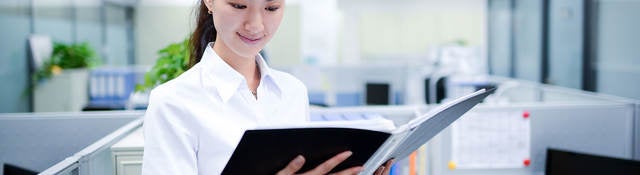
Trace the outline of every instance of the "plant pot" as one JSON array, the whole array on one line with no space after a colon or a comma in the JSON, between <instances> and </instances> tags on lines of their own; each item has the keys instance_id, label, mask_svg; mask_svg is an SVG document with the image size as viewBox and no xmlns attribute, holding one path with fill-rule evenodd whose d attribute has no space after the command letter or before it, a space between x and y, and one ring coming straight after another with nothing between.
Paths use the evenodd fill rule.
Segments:
<instances>
[{"instance_id":1,"label":"plant pot","mask_svg":"<svg viewBox=\"0 0 640 175\"><path fill-rule=\"evenodd\" d=\"M34 112L79 112L88 103L88 95L87 91L88 87L88 81L89 69L65 69L61 74L54 76L50 79L43 82L40 82L34 90Z\"/></svg>"}]
</instances>

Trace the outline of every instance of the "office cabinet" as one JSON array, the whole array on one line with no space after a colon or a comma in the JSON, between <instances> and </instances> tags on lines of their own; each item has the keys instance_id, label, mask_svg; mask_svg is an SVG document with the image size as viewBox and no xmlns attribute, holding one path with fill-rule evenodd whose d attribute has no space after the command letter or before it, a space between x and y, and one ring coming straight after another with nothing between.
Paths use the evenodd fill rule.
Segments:
<instances>
[{"instance_id":1,"label":"office cabinet","mask_svg":"<svg viewBox=\"0 0 640 175\"><path fill-rule=\"evenodd\" d=\"M111 149L115 166L115 175L139 175L141 174L144 143L144 138L142 134L142 129L140 128L117 143L112 146Z\"/></svg>"}]
</instances>

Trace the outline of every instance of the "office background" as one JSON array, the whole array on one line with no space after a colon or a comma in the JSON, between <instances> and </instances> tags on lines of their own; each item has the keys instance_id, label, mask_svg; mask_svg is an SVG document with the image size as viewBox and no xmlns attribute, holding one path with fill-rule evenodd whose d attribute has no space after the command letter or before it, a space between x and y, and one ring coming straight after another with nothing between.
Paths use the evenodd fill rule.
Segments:
<instances>
[{"instance_id":1,"label":"office background","mask_svg":"<svg viewBox=\"0 0 640 175\"><path fill-rule=\"evenodd\" d=\"M433 0L374 1L352 0L322 1L288 0L285 18L278 33L265 51L273 58L271 64L276 67L290 67L298 65L320 65L359 64L375 62L419 62L421 57L428 57L435 48L452 43L462 42L481 51L480 56L487 61L490 74L517 78L638 99L640 95L638 78L640 57L635 45L640 38L637 32L640 26L635 20L639 15L640 2L633 0L575 0L565 1L485 0L481 1L471 0L439 1ZM108 0L5 0L0 3L0 22L6 26L0 29L1 40L1 79L8 83L0 87L2 112L29 112L32 108L27 88L29 79L27 37L31 34L42 34L51 36L52 40L66 43L87 42L97 51L104 66L152 65L157 57L157 51L168 44L180 41L189 35L192 27L192 12L194 1Z\"/></svg>"},{"instance_id":2,"label":"office background","mask_svg":"<svg viewBox=\"0 0 640 175\"><path fill-rule=\"evenodd\" d=\"M514 141L529 141L517 150L528 153L530 166L517 161L508 167L494 167L495 161L480 168L459 168L453 171L447 163L462 155L453 142L471 141L458 137L464 122L441 133L417 152L419 161L402 160L399 164L401 174L409 174L411 165L428 174L541 174L548 167L544 164L548 149L554 148L624 159L640 160L640 90L640 54L636 42L640 41L640 23L636 22L640 14L640 0L323 0L287 0L285 16L278 32L265 50L271 66L292 73L308 86L311 103L328 108L312 108L312 116L330 116L334 118L346 118L361 115L381 115L400 124L432 108L439 102L465 94L479 87L498 87L497 93L469 114L520 119L530 117L530 123L515 126L494 119L492 127L529 126L522 133L514 132L521 139L504 139L504 131L475 141L499 140L507 146ZM144 111L122 110L102 112L80 112L87 101L102 100L122 104L145 98L138 93L129 96L132 84L140 81L139 75L150 68L159 57L158 51L170 44L185 40L193 27L193 6L197 0L1 0L0 8L0 82L0 163L8 163L36 171L55 172L59 174L128 174L119 171L139 171L142 152L141 117ZM29 37L33 34L50 37L54 41L68 43L88 42L100 58L101 65L82 76L78 84L56 81L74 79L75 71L69 70L42 85L51 90L45 92L29 89L31 74ZM472 149L465 155L498 157L503 155L495 150L480 146ZM97 89L102 92L120 92L119 96L104 98L95 95ZM38 113L38 105L56 107L45 110L64 113ZM477 129L470 133L492 134L490 130ZM58 146L55 152L44 146L43 142ZM126 109L145 109L143 104L135 106ZM52 84L63 85L50 89Z\"/></svg>"},{"instance_id":3,"label":"office background","mask_svg":"<svg viewBox=\"0 0 640 175\"><path fill-rule=\"evenodd\" d=\"M428 54L430 48L459 40L465 40L469 45L481 47L486 40L484 36L486 5L485 1L463 0L442 2L438 1L405 1L400 3L380 0L373 1L306 1L288 0L285 16L278 32L266 49L274 67L288 67L304 64L316 65L349 64L359 64L373 61L384 62L396 62ZM189 0L179 1L137 1L91 0L87 1L73 0L6 0L2 2L1 23L11 27L2 27L2 56L2 71L0 76L3 81L14 82L1 87L2 101L1 112L27 112L31 110L28 94L22 94L28 83L28 58L27 37L31 34L42 34L51 36L52 40L69 43L74 42L88 42L98 53L104 66L128 66L137 65L148 66L153 65L158 56L157 51L170 43L181 41L189 35L192 27L192 12L194 1ZM328 13L332 17L322 24L312 22L325 17L313 15L314 8ZM332 38L314 36L318 31L309 31L309 28L318 28L322 31L335 31ZM312 55L316 52L331 53L318 56ZM321 47L318 51L312 50L317 46Z\"/></svg>"}]
</instances>

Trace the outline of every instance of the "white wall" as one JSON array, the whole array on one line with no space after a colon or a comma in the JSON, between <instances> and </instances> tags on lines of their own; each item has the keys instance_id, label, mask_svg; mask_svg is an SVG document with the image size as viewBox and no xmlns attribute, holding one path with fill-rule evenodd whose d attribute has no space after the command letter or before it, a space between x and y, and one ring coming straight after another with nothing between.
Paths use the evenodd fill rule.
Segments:
<instances>
[{"instance_id":1,"label":"white wall","mask_svg":"<svg viewBox=\"0 0 640 175\"><path fill-rule=\"evenodd\" d=\"M171 43L179 42L189 36L194 28L195 18L193 10L198 0L141 0L140 4L136 8L135 17L136 63L143 65L153 65L157 57L157 52ZM275 66L283 66L299 64L300 52L300 10L297 1L287 1L287 5L285 15L278 32L266 47L267 54L271 58L271 64Z\"/></svg>"},{"instance_id":2,"label":"white wall","mask_svg":"<svg viewBox=\"0 0 640 175\"><path fill-rule=\"evenodd\" d=\"M304 35L303 24L309 24L321 26L332 25L337 25L337 34L327 36L336 38L327 40L336 42L335 53L337 61L331 61L337 64L348 63L358 63L361 58L365 59L382 55L417 55L427 53L430 47L437 46L457 40L464 40L472 46L484 47L485 37L486 0L451 0L447 1L431 0L403 0L399 1L377 0L337 0L337 24L313 23L304 23L303 0L288 0L284 18L277 34L267 46L266 50L271 59L271 65L277 67L284 67L303 64L302 48ZM192 10L196 0L164 1L142 0L136 10L135 22L136 48L136 62L145 65L152 65L157 57L157 51L170 43L180 41L189 35L193 27L193 19Z\"/></svg>"},{"instance_id":3,"label":"white wall","mask_svg":"<svg viewBox=\"0 0 640 175\"><path fill-rule=\"evenodd\" d=\"M340 0L338 6L343 15L342 29L344 33L340 34L343 39L340 48L341 62L350 63L357 63L360 59L367 60L378 57L395 58L405 56L425 55L431 47L435 47L458 40L466 41L471 46L484 47L486 40L485 34L486 18L486 0L450 0L446 1L434 0L402 0L398 1L376 0Z\"/></svg>"},{"instance_id":4,"label":"white wall","mask_svg":"<svg viewBox=\"0 0 640 175\"><path fill-rule=\"evenodd\" d=\"M183 0L174 2L168 1L142 0L136 8L134 17L135 51L136 63L143 65L153 65L157 57L157 52L161 49L172 43L178 42L182 41L188 37L192 30L192 25L195 18L192 14L192 10L195 3L191 5L187 4L188 0Z\"/></svg>"},{"instance_id":5,"label":"white wall","mask_svg":"<svg viewBox=\"0 0 640 175\"><path fill-rule=\"evenodd\" d=\"M285 10L285 15L277 32L265 49L270 60L270 65L276 67L284 67L301 64L301 41L301 29L302 23L301 9L300 5L296 3L289 3L288 0Z\"/></svg>"}]
</instances>

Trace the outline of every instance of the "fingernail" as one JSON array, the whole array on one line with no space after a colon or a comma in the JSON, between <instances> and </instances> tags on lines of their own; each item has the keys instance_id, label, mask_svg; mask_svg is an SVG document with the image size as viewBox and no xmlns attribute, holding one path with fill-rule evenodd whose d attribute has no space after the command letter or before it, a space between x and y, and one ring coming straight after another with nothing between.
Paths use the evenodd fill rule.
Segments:
<instances>
[{"instance_id":1,"label":"fingernail","mask_svg":"<svg viewBox=\"0 0 640 175\"><path fill-rule=\"evenodd\" d=\"M347 156L350 156L354 153L351 151L347 151L346 155L347 153Z\"/></svg>"},{"instance_id":2,"label":"fingernail","mask_svg":"<svg viewBox=\"0 0 640 175\"><path fill-rule=\"evenodd\" d=\"M299 165L303 164L304 158L303 156L299 155L294 159L294 164Z\"/></svg>"}]
</instances>

